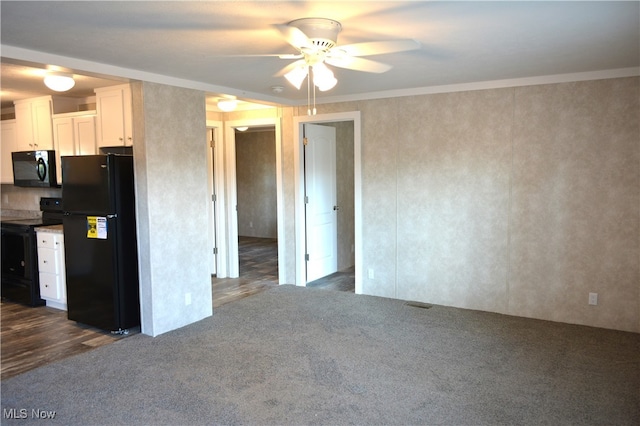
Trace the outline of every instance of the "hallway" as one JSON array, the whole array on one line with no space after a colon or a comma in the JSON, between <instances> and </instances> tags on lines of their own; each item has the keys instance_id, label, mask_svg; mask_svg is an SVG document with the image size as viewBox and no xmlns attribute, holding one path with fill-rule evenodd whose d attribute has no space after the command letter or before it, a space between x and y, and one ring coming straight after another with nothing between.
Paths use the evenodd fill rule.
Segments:
<instances>
[{"instance_id":1,"label":"hallway","mask_svg":"<svg viewBox=\"0 0 640 426\"><path fill-rule=\"evenodd\" d=\"M212 277L213 305L215 307L255 294L278 285L277 240L268 238L241 237L239 239L239 256L240 278L220 278ZM347 269L309 283L308 287L331 290L355 292L355 266Z\"/></svg>"}]
</instances>

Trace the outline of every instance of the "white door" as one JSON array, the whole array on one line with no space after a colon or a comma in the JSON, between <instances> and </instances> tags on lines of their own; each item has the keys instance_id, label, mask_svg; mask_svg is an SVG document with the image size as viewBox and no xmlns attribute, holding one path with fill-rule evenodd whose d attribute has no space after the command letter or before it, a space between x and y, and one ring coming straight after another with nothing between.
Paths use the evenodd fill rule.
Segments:
<instances>
[{"instance_id":1,"label":"white door","mask_svg":"<svg viewBox=\"0 0 640 426\"><path fill-rule=\"evenodd\" d=\"M304 149L305 179L306 249L307 261L307 274L306 281L310 282L330 274L337 272L337 220L336 189L336 137L335 128L327 126L311 124L304 124L304 133L306 143Z\"/></svg>"}]
</instances>

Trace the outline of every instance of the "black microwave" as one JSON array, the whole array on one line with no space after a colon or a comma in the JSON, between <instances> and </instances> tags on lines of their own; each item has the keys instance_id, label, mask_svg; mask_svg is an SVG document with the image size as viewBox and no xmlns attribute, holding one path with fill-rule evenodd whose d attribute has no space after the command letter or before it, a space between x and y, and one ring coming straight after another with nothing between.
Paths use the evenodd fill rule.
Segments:
<instances>
[{"instance_id":1,"label":"black microwave","mask_svg":"<svg viewBox=\"0 0 640 426\"><path fill-rule=\"evenodd\" d=\"M30 151L12 152L12 158L14 182L14 186L29 187L58 187L57 178L55 155L55 150L42 150L40 151Z\"/></svg>"}]
</instances>

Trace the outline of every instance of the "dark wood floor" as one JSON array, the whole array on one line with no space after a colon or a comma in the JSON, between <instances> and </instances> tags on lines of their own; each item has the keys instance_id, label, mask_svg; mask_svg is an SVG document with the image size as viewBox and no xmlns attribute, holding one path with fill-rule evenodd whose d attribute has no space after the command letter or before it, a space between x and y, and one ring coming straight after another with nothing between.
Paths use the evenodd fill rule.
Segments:
<instances>
[{"instance_id":1,"label":"dark wood floor","mask_svg":"<svg viewBox=\"0 0 640 426\"><path fill-rule=\"evenodd\" d=\"M212 278L213 292L213 304L214 308L223 304L246 297L264 290L278 285L278 273L277 240L267 238L239 237L239 260L240 278ZM307 286L322 289L355 292L355 267L351 267L307 284Z\"/></svg>"},{"instance_id":2,"label":"dark wood floor","mask_svg":"<svg viewBox=\"0 0 640 426\"><path fill-rule=\"evenodd\" d=\"M0 379L5 379L41 366L109 344L122 337L67 320L67 312L47 307L28 307L15 303L3 301L0 306L1 320L0 338L1 342L1 366Z\"/></svg>"},{"instance_id":3,"label":"dark wood floor","mask_svg":"<svg viewBox=\"0 0 640 426\"><path fill-rule=\"evenodd\" d=\"M1 366L0 379L5 379L41 366L109 344L126 336L115 335L68 320L66 312L46 307L33 308L5 301L0 304L0 315ZM271 239L240 237L239 246L240 278L220 278L212 277L212 291L214 308L260 292L278 285L277 240ZM309 287L331 290L348 291L353 292L355 284L353 268L345 270L308 284Z\"/></svg>"},{"instance_id":4,"label":"dark wood floor","mask_svg":"<svg viewBox=\"0 0 640 426\"><path fill-rule=\"evenodd\" d=\"M355 266L352 266L343 270L311 282L307 283L307 287L348 292L355 293Z\"/></svg>"}]
</instances>

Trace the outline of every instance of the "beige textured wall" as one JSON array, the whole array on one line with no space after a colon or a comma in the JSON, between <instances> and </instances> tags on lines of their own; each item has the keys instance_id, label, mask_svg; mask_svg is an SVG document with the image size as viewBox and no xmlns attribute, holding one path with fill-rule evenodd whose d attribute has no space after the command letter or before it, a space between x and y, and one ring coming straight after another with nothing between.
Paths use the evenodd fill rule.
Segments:
<instances>
[{"instance_id":1,"label":"beige textured wall","mask_svg":"<svg viewBox=\"0 0 640 426\"><path fill-rule=\"evenodd\" d=\"M13 211L27 211L36 215L40 215L40 197L53 197L60 198L62 194L61 188L33 188L17 187L12 184L3 184L0 186L1 200L1 209L8 212ZM6 214L9 216L12 214Z\"/></svg>"},{"instance_id":2,"label":"beige textured wall","mask_svg":"<svg viewBox=\"0 0 640 426\"><path fill-rule=\"evenodd\" d=\"M145 82L133 84L134 149L141 297L142 332L154 336L196 321L212 314L212 297L208 255L209 251L207 235L208 226L207 153L204 92ZM189 293L191 297L191 304L187 306L185 297Z\"/></svg>"},{"instance_id":3,"label":"beige textured wall","mask_svg":"<svg viewBox=\"0 0 640 426\"><path fill-rule=\"evenodd\" d=\"M362 142L363 187L364 293L629 331L640 331L640 95L638 78L617 79L409 97L359 102L363 117ZM588 306L588 292L599 293L599 305ZM368 268L374 269L374 279L368 279Z\"/></svg>"},{"instance_id":4,"label":"beige textured wall","mask_svg":"<svg viewBox=\"0 0 640 426\"><path fill-rule=\"evenodd\" d=\"M238 232L239 236L245 236L265 238L277 238L276 160L275 137L275 130L236 132L236 175Z\"/></svg>"},{"instance_id":5,"label":"beige textured wall","mask_svg":"<svg viewBox=\"0 0 640 426\"><path fill-rule=\"evenodd\" d=\"M504 313L507 307L508 248L510 149L512 105L512 90L487 90L399 99L397 150L397 287L395 297Z\"/></svg>"},{"instance_id":6,"label":"beige textured wall","mask_svg":"<svg viewBox=\"0 0 640 426\"><path fill-rule=\"evenodd\" d=\"M512 177L510 254L509 313L566 322L640 331L639 217L640 211L640 146L639 79L623 79L520 88L514 90L513 168ZM588 306L588 292L599 293L599 306Z\"/></svg>"},{"instance_id":7,"label":"beige textured wall","mask_svg":"<svg viewBox=\"0 0 640 426\"><path fill-rule=\"evenodd\" d=\"M640 332L640 78L615 79L405 97L318 105L318 114L361 110L362 125L363 293L620 330ZM286 234L293 237L293 116L306 115L306 108L285 108L277 112L282 118ZM295 273L295 247L289 237L284 268L291 283ZM590 291L600 294L598 306L587 305Z\"/></svg>"}]
</instances>

